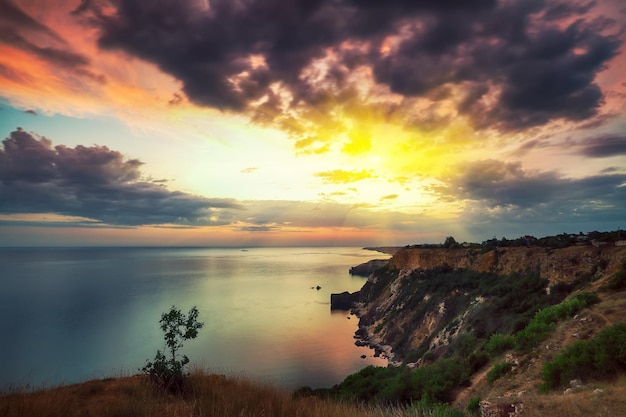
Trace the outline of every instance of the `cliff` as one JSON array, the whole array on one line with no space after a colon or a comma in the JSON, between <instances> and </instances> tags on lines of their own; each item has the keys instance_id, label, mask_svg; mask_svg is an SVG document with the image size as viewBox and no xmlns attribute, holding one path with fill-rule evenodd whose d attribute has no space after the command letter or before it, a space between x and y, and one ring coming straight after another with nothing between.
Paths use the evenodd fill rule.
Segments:
<instances>
[{"instance_id":1,"label":"cliff","mask_svg":"<svg viewBox=\"0 0 626 417\"><path fill-rule=\"evenodd\" d=\"M626 256L626 246L598 248L591 246L573 246L560 249L533 247L523 247L501 248L484 253L479 249L404 248L396 252L394 256L389 260L389 268L398 271L403 274L419 269L425 270L447 265L453 268L464 268L482 272L492 272L500 274L507 274L528 269L539 269L541 276L547 279L551 285L561 282L571 283L582 274L588 273L595 268L594 275L598 274L597 278L616 272L621 266L621 262Z\"/></svg>"},{"instance_id":2,"label":"cliff","mask_svg":"<svg viewBox=\"0 0 626 417\"><path fill-rule=\"evenodd\" d=\"M350 268L349 272L351 275L355 275L359 276L368 277L373 273L382 267L386 266L389 260L386 259L375 259L359 265Z\"/></svg>"},{"instance_id":3,"label":"cliff","mask_svg":"<svg viewBox=\"0 0 626 417\"><path fill-rule=\"evenodd\" d=\"M626 247L572 246L560 249L533 247L500 248L483 253L480 249L404 248L398 250L388 262L387 267L374 272L360 291L354 311L360 318L360 328L357 335L361 343L368 344L394 361L421 364L425 353L432 359L443 355L459 334L472 332L482 338L494 333L513 333L521 329L537 310L561 300L571 292L607 278L622 268L626 259Z\"/></svg>"}]
</instances>

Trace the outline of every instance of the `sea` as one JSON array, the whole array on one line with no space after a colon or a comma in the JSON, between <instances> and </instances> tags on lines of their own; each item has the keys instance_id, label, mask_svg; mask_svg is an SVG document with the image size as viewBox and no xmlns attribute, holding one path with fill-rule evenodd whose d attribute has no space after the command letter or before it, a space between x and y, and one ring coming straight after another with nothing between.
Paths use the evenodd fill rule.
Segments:
<instances>
[{"instance_id":1,"label":"sea","mask_svg":"<svg viewBox=\"0 0 626 417\"><path fill-rule=\"evenodd\" d=\"M208 372L247 378L289 389L301 387L330 387L367 365L387 366L386 360L375 356L371 349L353 344L359 319L346 311L330 311L330 294L361 289L366 279L349 275L349 268L372 259L386 259L388 255L360 248L344 247L164 248L110 247L56 248L0 248L0 389L35 389L95 379L133 375L165 345L158 321L174 305L185 313L195 305L204 324L196 339L186 341L180 351L191 359L190 368L201 368Z\"/></svg>"}]
</instances>

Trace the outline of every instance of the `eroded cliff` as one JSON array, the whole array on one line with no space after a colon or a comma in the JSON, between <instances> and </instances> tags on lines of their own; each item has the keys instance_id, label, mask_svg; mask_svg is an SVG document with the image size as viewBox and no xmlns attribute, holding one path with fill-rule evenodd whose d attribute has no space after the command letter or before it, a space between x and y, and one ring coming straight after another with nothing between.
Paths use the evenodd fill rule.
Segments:
<instances>
[{"instance_id":1,"label":"eroded cliff","mask_svg":"<svg viewBox=\"0 0 626 417\"><path fill-rule=\"evenodd\" d=\"M523 247L501 248L484 253L479 249L405 248L398 251L389 261L389 267L403 274L418 269L431 269L444 265L448 265L453 268L465 268L483 272L493 272L501 274L507 274L528 269L539 269L541 276L549 280L551 285L561 282L572 282L582 274L593 272L599 278L605 274L611 274L619 269L626 253L626 247L612 247L598 248L591 246L573 246L559 249L536 247Z\"/></svg>"},{"instance_id":2,"label":"eroded cliff","mask_svg":"<svg viewBox=\"0 0 626 417\"><path fill-rule=\"evenodd\" d=\"M419 364L443 355L461 333L471 333L483 337L494 332L511 333L520 330L536 311L565 297L571 291L585 287L620 270L626 261L626 247L613 247L574 246L560 249L533 247L501 248L483 253L478 249L404 248L395 253L386 266L371 275L359 294L359 302L354 309L360 318L359 338L393 360Z\"/></svg>"}]
</instances>

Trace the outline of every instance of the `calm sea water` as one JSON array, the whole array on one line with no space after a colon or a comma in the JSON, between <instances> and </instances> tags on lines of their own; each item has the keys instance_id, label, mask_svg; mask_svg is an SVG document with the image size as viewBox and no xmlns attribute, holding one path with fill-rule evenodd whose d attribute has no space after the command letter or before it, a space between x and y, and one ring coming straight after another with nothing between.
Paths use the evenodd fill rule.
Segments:
<instances>
[{"instance_id":1,"label":"calm sea water","mask_svg":"<svg viewBox=\"0 0 626 417\"><path fill-rule=\"evenodd\" d=\"M329 387L368 364L387 365L383 359L373 357L373 350L355 346L353 337L358 319L345 312L330 312L330 293L357 290L365 283L363 278L348 275L349 267L386 255L355 248L251 248L247 249L187 248L0 248L0 388L28 385L38 387L134 373L163 346L163 337L158 325L159 316L174 304L186 312L195 304L205 325L195 340L187 341L181 352L189 356L193 364L223 374L242 375L289 388L302 386Z\"/></svg>"}]
</instances>

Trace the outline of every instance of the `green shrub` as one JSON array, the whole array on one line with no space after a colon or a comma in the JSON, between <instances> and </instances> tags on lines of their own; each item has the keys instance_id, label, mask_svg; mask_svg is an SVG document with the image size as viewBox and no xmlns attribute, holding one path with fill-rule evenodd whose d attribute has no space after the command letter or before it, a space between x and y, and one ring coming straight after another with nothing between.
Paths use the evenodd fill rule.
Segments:
<instances>
[{"instance_id":1,"label":"green shrub","mask_svg":"<svg viewBox=\"0 0 626 417\"><path fill-rule=\"evenodd\" d=\"M511 335L505 335L497 333L492 335L486 343L484 347L488 354L493 357L498 355L502 353L515 347L515 338Z\"/></svg>"},{"instance_id":2,"label":"green shrub","mask_svg":"<svg viewBox=\"0 0 626 417\"><path fill-rule=\"evenodd\" d=\"M469 402L466 409L469 412L474 414L479 412L480 410L480 406L481 398L479 397L473 397Z\"/></svg>"},{"instance_id":3,"label":"green shrub","mask_svg":"<svg viewBox=\"0 0 626 417\"><path fill-rule=\"evenodd\" d=\"M621 270L617 272L611 277L611 278L608 283L608 288L613 291L618 291L622 289L626 288L626 272L625 270Z\"/></svg>"},{"instance_id":4,"label":"green shrub","mask_svg":"<svg viewBox=\"0 0 626 417\"><path fill-rule=\"evenodd\" d=\"M518 350L528 350L534 347L541 341L546 339L551 333L554 327L554 323L546 323L534 320L515 335L515 348Z\"/></svg>"},{"instance_id":5,"label":"green shrub","mask_svg":"<svg viewBox=\"0 0 626 417\"><path fill-rule=\"evenodd\" d=\"M381 404L410 404L420 401L426 403L444 403L452 400L454 391L459 385L466 383L468 379L465 367L456 358L438 359L431 364L411 371L407 366L393 367L379 367L369 366L356 373L349 376L341 383L327 390L313 390L314 393L342 400Z\"/></svg>"},{"instance_id":6,"label":"green shrub","mask_svg":"<svg viewBox=\"0 0 626 417\"><path fill-rule=\"evenodd\" d=\"M537 312L528 325L515 335L515 346L517 350L527 350L532 348L537 345L540 341L545 340L552 332L556 323L562 320L573 316L584 308L599 301L598 295L592 293L581 293L568 300L546 308Z\"/></svg>"},{"instance_id":7,"label":"green shrub","mask_svg":"<svg viewBox=\"0 0 626 417\"><path fill-rule=\"evenodd\" d=\"M491 383L507 374L512 368L512 364L507 362L500 362L495 364L487 374L487 379L489 383Z\"/></svg>"},{"instance_id":8,"label":"green shrub","mask_svg":"<svg viewBox=\"0 0 626 417\"><path fill-rule=\"evenodd\" d=\"M619 323L606 328L599 333L595 338L585 341L581 341L569 346L552 360L545 364L542 373L545 389L553 389L562 386L571 379L579 379L586 380L590 379L607 380L620 373L626 372L626 323Z\"/></svg>"}]
</instances>

